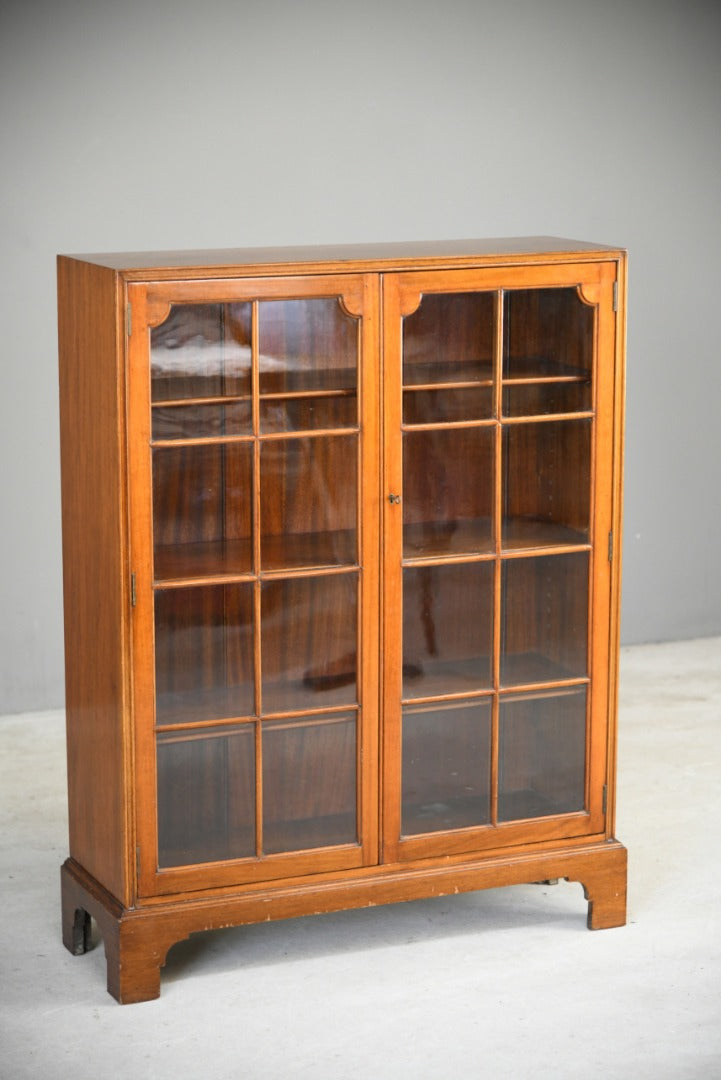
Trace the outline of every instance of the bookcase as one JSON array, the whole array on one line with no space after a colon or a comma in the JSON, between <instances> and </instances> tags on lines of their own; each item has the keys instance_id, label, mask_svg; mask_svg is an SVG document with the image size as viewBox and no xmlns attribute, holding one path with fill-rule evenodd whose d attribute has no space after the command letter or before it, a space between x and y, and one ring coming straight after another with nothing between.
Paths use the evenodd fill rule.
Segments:
<instances>
[{"instance_id":1,"label":"bookcase","mask_svg":"<svg viewBox=\"0 0 721 1080\"><path fill-rule=\"evenodd\" d=\"M335 247L59 256L58 277L70 856L62 868L63 938L72 953L85 952L94 918L105 945L109 990L120 1002L144 1001L160 993L160 969L172 944L204 929L561 877L582 883L592 929L625 921L626 851L614 836L626 258L621 249L552 238Z\"/></svg>"}]
</instances>

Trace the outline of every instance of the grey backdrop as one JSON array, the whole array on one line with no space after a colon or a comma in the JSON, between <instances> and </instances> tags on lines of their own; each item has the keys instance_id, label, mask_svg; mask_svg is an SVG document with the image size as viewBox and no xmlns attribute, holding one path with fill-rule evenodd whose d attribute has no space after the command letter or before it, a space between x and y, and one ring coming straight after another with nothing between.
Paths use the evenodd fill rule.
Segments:
<instances>
[{"instance_id":1,"label":"grey backdrop","mask_svg":"<svg viewBox=\"0 0 721 1080\"><path fill-rule=\"evenodd\" d=\"M719 462L721 455L718 262L721 251L721 5L716 2L649 0L354 0L130 0L108 5L92 0L5 0L0 17L1 224L2 462L0 713L59 706L63 697L59 478L54 253L177 247L262 245L548 233L627 246L631 252L623 637L627 643L721 633L721 591Z\"/></svg>"}]
</instances>

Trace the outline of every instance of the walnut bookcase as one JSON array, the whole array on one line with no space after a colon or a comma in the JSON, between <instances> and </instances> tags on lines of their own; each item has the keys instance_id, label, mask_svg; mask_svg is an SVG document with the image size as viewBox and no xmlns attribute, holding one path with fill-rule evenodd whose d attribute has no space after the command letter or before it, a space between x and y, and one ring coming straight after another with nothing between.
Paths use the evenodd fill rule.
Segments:
<instances>
[{"instance_id":1,"label":"walnut bookcase","mask_svg":"<svg viewBox=\"0 0 721 1080\"><path fill-rule=\"evenodd\" d=\"M620 249L551 238L526 239L322 248L60 256L58 266L70 857L62 868L63 938L72 953L85 952L93 917L106 945L108 989L121 1003L155 998L167 950L193 931L536 880L566 878L584 885L590 928L618 926L625 921L626 851L613 835L614 814L626 258Z\"/></svg>"}]
</instances>

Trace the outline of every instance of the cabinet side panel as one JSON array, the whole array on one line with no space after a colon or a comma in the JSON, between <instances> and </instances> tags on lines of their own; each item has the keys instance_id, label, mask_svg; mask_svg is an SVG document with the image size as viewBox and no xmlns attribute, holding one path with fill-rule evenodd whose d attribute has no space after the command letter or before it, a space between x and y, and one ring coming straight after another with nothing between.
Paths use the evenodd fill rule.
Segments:
<instances>
[{"instance_id":1,"label":"cabinet side panel","mask_svg":"<svg viewBox=\"0 0 721 1080\"><path fill-rule=\"evenodd\" d=\"M59 360L66 694L70 856L120 901L129 903L129 809L126 780L128 715L127 670L127 558L125 541L124 398L121 357L123 342L119 326L116 275L111 271L60 257L58 264Z\"/></svg>"}]
</instances>

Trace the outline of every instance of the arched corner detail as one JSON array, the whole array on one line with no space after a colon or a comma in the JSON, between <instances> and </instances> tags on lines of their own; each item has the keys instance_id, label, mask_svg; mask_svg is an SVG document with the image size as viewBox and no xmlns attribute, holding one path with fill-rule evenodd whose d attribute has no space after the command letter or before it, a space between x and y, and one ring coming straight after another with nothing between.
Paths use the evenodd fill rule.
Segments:
<instances>
[{"instance_id":1,"label":"arched corner detail","mask_svg":"<svg viewBox=\"0 0 721 1080\"><path fill-rule=\"evenodd\" d=\"M599 306L601 295L601 288L600 283L594 283L577 284L577 294L582 302L588 306L595 307Z\"/></svg>"},{"instance_id":2,"label":"arched corner detail","mask_svg":"<svg viewBox=\"0 0 721 1080\"><path fill-rule=\"evenodd\" d=\"M358 319L362 317L363 313L363 299L360 291L353 291L338 296L338 302L342 312L347 316L354 319Z\"/></svg>"},{"instance_id":3,"label":"arched corner detail","mask_svg":"<svg viewBox=\"0 0 721 1080\"><path fill-rule=\"evenodd\" d=\"M148 299L146 310L147 325L151 328L155 328L165 322L170 316L172 306L172 302L163 300Z\"/></svg>"},{"instance_id":4,"label":"arched corner detail","mask_svg":"<svg viewBox=\"0 0 721 1080\"><path fill-rule=\"evenodd\" d=\"M420 306L423 298L423 293L414 289L401 291L399 299L399 313L402 318L408 317L416 312Z\"/></svg>"}]
</instances>

